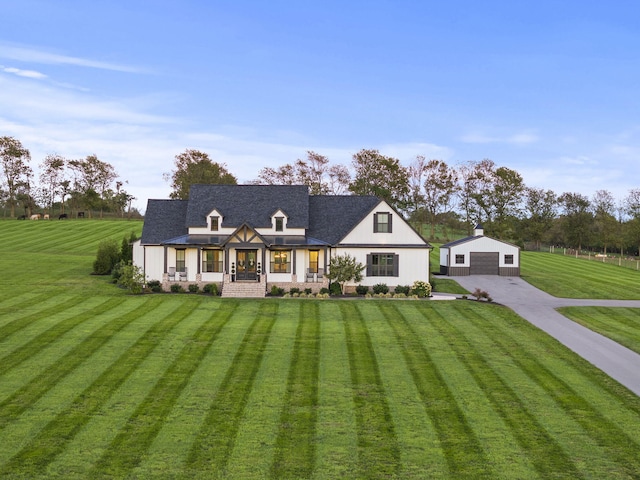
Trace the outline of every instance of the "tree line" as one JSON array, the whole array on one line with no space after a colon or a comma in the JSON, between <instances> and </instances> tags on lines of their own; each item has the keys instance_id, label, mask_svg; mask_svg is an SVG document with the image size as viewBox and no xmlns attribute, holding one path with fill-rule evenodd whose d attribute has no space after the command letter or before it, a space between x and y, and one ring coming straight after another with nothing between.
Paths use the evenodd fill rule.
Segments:
<instances>
[{"instance_id":1,"label":"tree line","mask_svg":"<svg viewBox=\"0 0 640 480\"><path fill-rule=\"evenodd\" d=\"M0 138L0 170L2 174L2 182L0 186L0 202L10 213L10 217L16 217L16 213L27 216L40 211L52 214L58 213L63 214L68 208L73 212L86 210L89 216L94 212L99 212L101 217L106 211L122 216L132 213L131 203L135 198L123 188L127 181L121 181L114 167L110 164L101 160L95 155L89 155L83 159L69 159L57 154L48 154L39 165L39 177L37 182L31 164L31 154L20 141L12 137L4 136Z\"/></svg>"},{"instance_id":2,"label":"tree line","mask_svg":"<svg viewBox=\"0 0 640 480\"><path fill-rule=\"evenodd\" d=\"M614 251L637 254L640 243L640 188L630 190L624 199L616 200L608 190L599 190L591 197L575 192L556 193L551 190L526 186L521 175L516 170L496 165L490 158L452 166L441 160L418 156L406 167L398 159L384 155L374 149L363 149L352 155L351 165L332 164L327 157L309 150L306 157L277 167L263 167L253 184L308 185L311 194L338 195L374 195L385 200L416 225L430 225L430 238L448 239L453 230L471 232L475 224L482 224L487 235L522 245L526 243L539 250L543 243L580 249L587 248L607 252ZM227 170L226 165L212 162L207 154L192 149L176 156L175 169L164 177L172 182L172 198L188 198L188 186L195 183L237 183L237 179Z\"/></svg>"},{"instance_id":3,"label":"tree line","mask_svg":"<svg viewBox=\"0 0 640 480\"><path fill-rule=\"evenodd\" d=\"M475 224L482 224L488 235L522 245L527 243L538 249L545 243L573 248L637 254L640 246L640 188L630 190L625 198L616 200L608 190L598 190L591 197L575 192L558 192L527 186L518 172L485 159L452 166L442 160L416 156L408 166L374 149L363 149L353 154L350 166L332 163L327 157L309 150L306 157L280 166L261 168L252 184L307 185L312 195L374 195L388 202L414 224L430 226L430 238L448 240L453 230L471 232ZM23 207L27 213L39 207L52 211L55 204L63 211L65 206L97 211L112 211L123 215L134 198L125 191L113 166L91 155L81 160L70 160L50 153L40 165L40 185L34 186L29 151L13 137L0 137L0 158L3 175L0 201L9 207L13 218L16 208ZM188 199L190 185L198 183L217 184L237 184L238 180L224 164L213 161L206 152L188 149L174 157L174 170L162 175L171 187L170 198Z\"/></svg>"}]
</instances>

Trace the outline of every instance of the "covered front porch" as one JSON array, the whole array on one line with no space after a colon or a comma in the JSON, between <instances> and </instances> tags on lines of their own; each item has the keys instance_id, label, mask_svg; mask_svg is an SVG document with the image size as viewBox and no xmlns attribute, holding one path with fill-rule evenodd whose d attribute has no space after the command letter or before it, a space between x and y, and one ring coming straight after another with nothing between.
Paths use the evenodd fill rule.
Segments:
<instances>
[{"instance_id":1,"label":"covered front porch","mask_svg":"<svg viewBox=\"0 0 640 480\"><path fill-rule=\"evenodd\" d=\"M264 296L274 285L287 291L293 288L298 288L302 291L309 289L315 294L328 285L328 280L325 275L328 258L328 246L301 236L279 237L262 237L247 227L226 238L216 238L206 235L187 235L164 243L164 272L162 276L163 290L169 290L174 283L180 285L186 290L190 284L197 284L201 289L207 284L216 283L223 296ZM250 291L251 295L239 295Z\"/></svg>"}]
</instances>

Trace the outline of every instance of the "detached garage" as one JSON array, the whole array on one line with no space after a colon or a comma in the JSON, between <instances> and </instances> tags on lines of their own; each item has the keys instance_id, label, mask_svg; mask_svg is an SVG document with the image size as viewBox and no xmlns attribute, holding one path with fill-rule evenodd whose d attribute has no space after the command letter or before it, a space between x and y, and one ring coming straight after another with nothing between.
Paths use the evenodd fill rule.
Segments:
<instances>
[{"instance_id":1,"label":"detached garage","mask_svg":"<svg viewBox=\"0 0 640 480\"><path fill-rule=\"evenodd\" d=\"M520 276L520 248L512 244L484 236L482 226L478 224L474 231L474 235L448 243L440 247L440 274L452 276L487 275Z\"/></svg>"}]
</instances>

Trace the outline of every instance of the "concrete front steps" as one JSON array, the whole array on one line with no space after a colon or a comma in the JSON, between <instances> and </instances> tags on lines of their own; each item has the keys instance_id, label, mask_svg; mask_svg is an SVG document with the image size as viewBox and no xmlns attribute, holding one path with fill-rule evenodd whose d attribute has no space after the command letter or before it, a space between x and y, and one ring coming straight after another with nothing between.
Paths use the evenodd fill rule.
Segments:
<instances>
[{"instance_id":1,"label":"concrete front steps","mask_svg":"<svg viewBox=\"0 0 640 480\"><path fill-rule=\"evenodd\" d=\"M261 298L265 297L265 284L261 282L252 282L224 282L221 296L229 298Z\"/></svg>"}]
</instances>

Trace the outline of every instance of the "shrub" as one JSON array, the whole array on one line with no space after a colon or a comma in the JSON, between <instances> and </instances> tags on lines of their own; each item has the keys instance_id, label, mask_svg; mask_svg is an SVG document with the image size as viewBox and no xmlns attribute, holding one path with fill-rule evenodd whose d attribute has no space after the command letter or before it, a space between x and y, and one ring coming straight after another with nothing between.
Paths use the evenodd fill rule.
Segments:
<instances>
[{"instance_id":1,"label":"shrub","mask_svg":"<svg viewBox=\"0 0 640 480\"><path fill-rule=\"evenodd\" d=\"M196 284L189 284L188 287L188 291L192 293L198 293L199 289L199 286Z\"/></svg>"},{"instance_id":2,"label":"shrub","mask_svg":"<svg viewBox=\"0 0 640 480\"><path fill-rule=\"evenodd\" d=\"M273 296L280 296L284 295L284 289L275 285L274 284L271 288L270 294Z\"/></svg>"},{"instance_id":3,"label":"shrub","mask_svg":"<svg viewBox=\"0 0 640 480\"><path fill-rule=\"evenodd\" d=\"M331 283L329 288L329 292L331 296L341 295L342 293L341 285L338 283Z\"/></svg>"},{"instance_id":4,"label":"shrub","mask_svg":"<svg viewBox=\"0 0 640 480\"><path fill-rule=\"evenodd\" d=\"M482 299L486 299L486 301L491 302L492 302L492 298L489 296L488 292L482 290L478 288L477 287L471 295L476 298L477 301L480 301Z\"/></svg>"},{"instance_id":5,"label":"shrub","mask_svg":"<svg viewBox=\"0 0 640 480\"><path fill-rule=\"evenodd\" d=\"M93 273L96 275L107 275L111 274L114 267L120 260L120 248L117 242L112 239L107 239L100 242L95 260L93 264Z\"/></svg>"},{"instance_id":6,"label":"shrub","mask_svg":"<svg viewBox=\"0 0 640 480\"><path fill-rule=\"evenodd\" d=\"M132 294L139 294L143 293L144 275L139 267L132 265L130 262L122 266L122 273L118 280L118 285L128 289Z\"/></svg>"},{"instance_id":7,"label":"shrub","mask_svg":"<svg viewBox=\"0 0 640 480\"><path fill-rule=\"evenodd\" d=\"M298 294L301 292L300 288L296 287L292 287L289 292L291 295Z\"/></svg>"},{"instance_id":8,"label":"shrub","mask_svg":"<svg viewBox=\"0 0 640 480\"><path fill-rule=\"evenodd\" d=\"M147 283L147 287L154 293L158 293L162 292L162 289L161 282L157 280L152 280Z\"/></svg>"},{"instance_id":9,"label":"shrub","mask_svg":"<svg viewBox=\"0 0 640 480\"><path fill-rule=\"evenodd\" d=\"M420 281L415 281L412 287L412 293L420 298L428 297L431 293L431 286L428 282Z\"/></svg>"},{"instance_id":10,"label":"shrub","mask_svg":"<svg viewBox=\"0 0 640 480\"><path fill-rule=\"evenodd\" d=\"M217 296L219 293L218 289L218 285L215 283L211 284L206 284L203 288L203 292Z\"/></svg>"},{"instance_id":11,"label":"shrub","mask_svg":"<svg viewBox=\"0 0 640 480\"><path fill-rule=\"evenodd\" d=\"M327 287L322 287L319 292L320 295L329 295L330 291Z\"/></svg>"},{"instance_id":12,"label":"shrub","mask_svg":"<svg viewBox=\"0 0 640 480\"><path fill-rule=\"evenodd\" d=\"M182 293L184 292L184 288L179 284L172 284L170 287L170 291L173 293Z\"/></svg>"},{"instance_id":13,"label":"shrub","mask_svg":"<svg viewBox=\"0 0 640 480\"><path fill-rule=\"evenodd\" d=\"M394 292L394 293L399 294L403 294L406 296L408 296L411 290L411 287L407 285L408 286L403 286L399 285L395 287Z\"/></svg>"},{"instance_id":14,"label":"shrub","mask_svg":"<svg viewBox=\"0 0 640 480\"><path fill-rule=\"evenodd\" d=\"M305 288L304 291L305 294L310 295L312 294L312 289L310 288Z\"/></svg>"},{"instance_id":15,"label":"shrub","mask_svg":"<svg viewBox=\"0 0 640 480\"><path fill-rule=\"evenodd\" d=\"M357 287L356 285L356 293L359 295L366 295L368 292L370 287L362 285L358 285Z\"/></svg>"},{"instance_id":16,"label":"shrub","mask_svg":"<svg viewBox=\"0 0 640 480\"><path fill-rule=\"evenodd\" d=\"M389 292L389 289L387 285L383 283L381 283L373 286L373 293L376 294L385 294Z\"/></svg>"}]
</instances>

